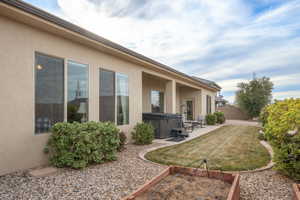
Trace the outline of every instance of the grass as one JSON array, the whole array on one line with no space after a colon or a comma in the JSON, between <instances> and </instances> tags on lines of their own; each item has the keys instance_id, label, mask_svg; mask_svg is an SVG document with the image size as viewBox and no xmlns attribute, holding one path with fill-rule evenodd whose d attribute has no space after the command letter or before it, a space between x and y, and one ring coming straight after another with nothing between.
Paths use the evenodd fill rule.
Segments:
<instances>
[{"instance_id":1,"label":"grass","mask_svg":"<svg viewBox=\"0 0 300 200\"><path fill-rule=\"evenodd\" d=\"M207 159L209 169L214 169L230 171L250 170L262 167L268 164L270 160L270 156L268 152L260 143L258 137L259 128L251 126L238 126L230 125L228 126L224 126L205 135L183 143L155 150L146 154L146 158L154 162L169 165L176 165L190 167L202 167L202 163L203 159Z\"/></svg>"}]
</instances>

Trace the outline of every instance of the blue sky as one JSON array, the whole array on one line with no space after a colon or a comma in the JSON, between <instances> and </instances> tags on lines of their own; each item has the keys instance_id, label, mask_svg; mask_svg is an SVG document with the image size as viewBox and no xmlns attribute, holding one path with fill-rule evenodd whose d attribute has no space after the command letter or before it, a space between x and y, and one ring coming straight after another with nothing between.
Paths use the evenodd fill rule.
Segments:
<instances>
[{"instance_id":1,"label":"blue sky","mask_svg":"<svg viewBox=\"0 0 300 200\"><path fill-rule=\"evenodd\" d=\"M150 0L105 0L76 0L71 3L67 0L25 0L32 4L124 46L170 66L185 73L215 81L223 88L222 93L230 102L234 102L234 94L236 90L236 84L242 81L250 80L254 72L257 77L269 76L275 85L273 93L274 98L279 99L294 97L300 97L300 0L228 0L224 1L216 0Z\"/></svg>"}]
</instances>

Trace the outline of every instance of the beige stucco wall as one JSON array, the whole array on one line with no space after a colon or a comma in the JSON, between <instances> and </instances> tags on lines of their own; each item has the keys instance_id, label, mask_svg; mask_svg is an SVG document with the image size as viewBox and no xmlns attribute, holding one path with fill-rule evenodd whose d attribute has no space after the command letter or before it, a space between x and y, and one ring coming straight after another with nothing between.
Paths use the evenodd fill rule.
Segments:
<instances>
[{"instance_id":1,"label":"beige stucco wall","mask_svg":"<svg viewBox=\"0 0 300 200\"><path fill-rule=\"evenodd\" d=\"M138 122L142 120L142 67L133 64L70 41L38 30L30 27L10 20L6 18L0 17L0 27L1 33L0 42L1 46L0 51L0 65L1 69L0 78L0 109L3 113L0 117L1 136L0 145L0 174L2 174L19 169L29 168L41 164L46 163L46 158L42 151L49 134L34 135L34 51L66 59L65 62L69 59L77 62L89 64L90 83L89 114L89 119L98 121L99 117L99 68L104 68L129 75L129 90L130 124L118 127L128 133L133 126Z\"/></svg>"},{"instance_id":2,"label":"beige stucco wall","mask_svg":"<svg viewBox=\"0 0 300 200\"><path fill-rule=\"evenodd\" d=\"M186 100L192 100L193 102L194 109L193 115L194 113L194 120L196 120L199 115L201 115L202 112L201 107L201 90L197 90L192 88L186 87L180 87L179 91L180 93L180 103L181 105L185 103Z\"/></svg>"},{"instance_id":3,"label":"beige stucco wall","mask_svg":"<svg viewBox=\"0 0 300 200\"><path fill-rule=\"evenodd\" d=\"M165 94L166 86L166 81L162 80L164 79L155 78L151 76L143 75L142 80L142 90L143 94L142 98L143 108L143 112L151 112L151 91L154 90L164 92L164 94ZM165 111L166 110L166 106L164 106ZM164 95L164 99L166 99L166 98Z\"/></svg>"},{"instance_id":4,"label":"beige stucco wall","mask_svg":"<svg viewBox=\"0 0 300 200\"><path fill-rule=\"evenodd\" d=\"M181 113L181 107L180 96L181 98L180 91L180 87L177 86L176 89L176 113Z\"/></svg>"},{"instance_id":5,"label":"beige stucco wall","mask_svg":"<svg viewBox=\"0 0 300 200\"><path fill-rule=\"evenodd\" d=\"M201 106L202 106L202 115L206 115L207 114L206 105L206 95L210 95L211 97L211 101L212 105L211 106L212 113L216 112L215 111L215 98L217 94L217 92L213 92L205 89L202 89L202 102L203 102Z\"/></svg>"},{"instance_id":6,"label":"beige stucco wall","mask_svg":"<svg viewBox=\"0 0 300 200\"><path fill-rule=\"evenodd\" d=\"M156 81L146 80L143 77L143 70L149 72L149 68L125 60L108 54L103 53L98 50L41 30L12 20L1 16L0 12L0 31L1 35L0 40L0 67L1 71L0 76L0 109L3 113L0 116L1 137L0 142L0 175L20 169L24 169L33 167L47 163L47 158L42 151L48 138L49 134L34 135L34 53L38 52L66 59L65 64L68 59L89 65L89 120L99 121L99 68L109 69L117 72L127 74L129 78L129 94L130 124L118 127L128 134L135 124L142 120L142 111L147 112L150 107L145 106L150 98L150 89L167 90L167 86ZM174 95L174 81L172 87L173 95L170 101L175 101L171 108L179 111L179 104L177 100L182 97L177 88ZM169 77L170 81L174 77ZM178 81L182 83L182 80L175 80ZM164 72L163 76L167 76Z\"/></svg>"}]
</instances>

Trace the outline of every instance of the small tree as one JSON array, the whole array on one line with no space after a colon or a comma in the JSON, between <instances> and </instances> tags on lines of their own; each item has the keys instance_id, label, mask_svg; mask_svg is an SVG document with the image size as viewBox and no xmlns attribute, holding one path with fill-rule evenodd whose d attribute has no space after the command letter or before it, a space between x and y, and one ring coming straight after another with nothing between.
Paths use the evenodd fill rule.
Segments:
<instances>
[{"instance_id":1,"label":"small tree","mask_svg":"<svg viewBox=\"0 0 300 200\"><path fill-rule=\"evenodd\" d=\"M272 98L272 94L273 84L268 77L256 78L255 77L248 83L243 83L243 82L238 84L238 90L236 93L236 102L239 107L247 113L251 117L258 117L261 111L266 105L270 103Z\"/></svg>"}]
</instances>

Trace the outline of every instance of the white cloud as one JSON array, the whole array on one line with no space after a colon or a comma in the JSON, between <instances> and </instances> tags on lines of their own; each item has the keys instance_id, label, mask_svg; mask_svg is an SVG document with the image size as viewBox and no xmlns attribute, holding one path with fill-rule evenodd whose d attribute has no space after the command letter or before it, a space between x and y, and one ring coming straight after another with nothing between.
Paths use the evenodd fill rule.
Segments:
<instances>
[{"instance_id":1,"label":"white cloud","mask_svg":"<svg viewBox=\"0 0 300 200\"><path fill-rule=\"evenodd\" d=\"M292 91L294 90L290 91L276 92L273 93L273 99L282 100L282 99L291 98L300 98L300 90L296 90Z\"/></svg>"},{"instance_id":2,"label":"white cloud","mask_svg":"<svg viewBox=\"0 0 300 200\"><path fill-rule=\"evenodd\" d=\"M237 90L237 84L241 82L246 82L249 80L243 79L231 79L227 80L219 81L216 83L222 87L222 92L232 92Z\"/></svg>"},{"instance_id":3,"label":"white cloud","mask_svg":"<svg viewBox=\"0 0 300 200\"><path fill-rule=\"evenodd\" d=\"M297 73L293 74L288 74L279 76L275 76L271 78L271 80L274 84L275 89L279 87L288 86L300 86L300 73Z\"/></svg>"},{"instance_id":4,"label":"white cloud","mask_svg":"<svg viewBox=\"0 0 300 200\"><path fill-rule=\"evenodd\" d=\"M179 0L175 1L169 0L164 1L154 0L146 3L135 9L138 13L134 12L120 17L113 15L115 10L122 12L129 8L129 1L125 0L107 1L93 1L83 0L73 1L71 5L68 0L57 0L59 5L65 18L98 34L121 44L148 56L170 65L175 66L183 61L197 58L200 56L205 56L208 47L207 43L216 32L226 24L234 24L241 23L250 13L249 9L243 4L237 0L229 0L222 4L219 0L200 1L196 0ZM139 17L145 15L152 16L148 18Z\"/></svg>"},{"instance_id":5,"label":"white cloud","mask_svg":"<svg viewBox=\"0 0 300 200\"><path fill-rule=\"evenodd\" d=\"M271 79L274 85L274 89L283 88L281 87L290 86L299 86L300 84L300 73L296 73L294 74L289 74L277 76L272 76ZM216 83L222 87L222 92L235 92L237 89L237 84L243 82L247 82L251 79L245 79L238 78L234 79L230 79L219 81Z\"/></svg>"},{"instance_id":6,"label":"white cloud","mask_svg":"<svg viewBox=\"0 0 300 200\"><path fill-rule=\"evenodd\" d=\"M233 96L228 96L224 98L231 104L233 104L235 101L235 95L231 95Z\"/></svg>"},{"instance_id":7,"label":"white cloud","mask_svg":"<svg viewBox=\"0 0 300 200\"><path fill-rule=\"evenodd\" d=\"M109 1L99 0L78 0L71 3L67 0L57 0L58 4L61 9L60 16L93 32L145 55L189 74L217 81L223 88L223 92L232 92L236 90L236 84L245 80L241 78L231 78L250 76L254 71L262 77L267 70L276 88L286 86L297 85L297 78L300 74L300 68L292 75L286 75L294 73L288 69L296 69L300 64L299 54L300 50L300 38L299 34L300 20L300 0L287 1L271 0L257 0L257 4L267 5L271 2L281 3L278 7L272 7L258 14L253 10L253 6L250 1L236 0L228 0L224 1L216 0L162 0L113 0ZM284 74L277 76L272 76L272 70L285 70ZM232 96L227 98L233 100Z\"/></svg>"}]
</instances>

